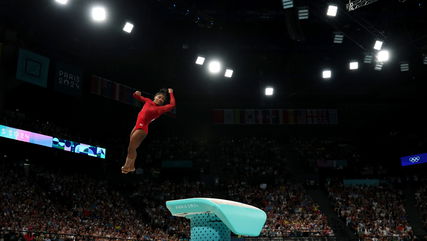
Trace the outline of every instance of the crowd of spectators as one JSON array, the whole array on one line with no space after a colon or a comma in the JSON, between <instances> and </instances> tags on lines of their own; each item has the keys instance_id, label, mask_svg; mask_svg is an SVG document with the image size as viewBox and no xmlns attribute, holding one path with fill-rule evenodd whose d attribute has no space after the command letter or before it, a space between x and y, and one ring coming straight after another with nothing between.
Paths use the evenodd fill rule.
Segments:
<instances>
[{"instance_id":1,"label":"crowd of spectators","mask_svg":"<svg viewBox=\"0 0 427 241\"><path fill-rule=\"evenodd\" d=\"M167 234L164 230L154 228L148 223L143 222L139 215L118 191L109 189L106 182L93 180L87 177L77 175L68 176L46 172L38 172L34 175L26 177L23 171L21 172L10 166L3 168L1 174L0 194L1 211L0 226L5 230L25 230L29 231L66 234L64 238L73 239L78 235L111 238L149 240L179 240L176 236Z\"/></svg>"},{"instance_id":2,"label":"crowd of spectators","mask_svg":"<svg viewBox=\"0 0 427 241\"><path fill-rule=\"evenodd\" d=\"M413 231L406 218L406 211L403 204L403 195L402 191L390 185L383 184L376 186L361 185L345 186L342 184L331 184L327 188L332 202L339 217L343 219L348 227L352 230L359 236L360 240L368 241L375 240L381 241L394 240L412 240L413 236Z\"/></svg>"},{"instance_id":3,"label":"crowd of spectators","mask_svg":"<svg viewBox=\"0 0 427 241\"><path fill-rule=\"evenodd\" d=\"M4 229L70 234L61 237L66 239L81 235L126 239L155 240L176 240L189 237L189 221L171 216L164 204L166 200L196 197L213 197L238 201L259 207L267 212L268 218L261 235L269 237L333 236L334 234L319 206L310 197L302 186L288 179L291 175L288 165L295 157L288 153L289 149L296 150L298 161L307 160L313 167L317 165L319 160L346 160L356 163L361 159L356 149L338 139L309 139L296 138L287 143L287 149L281 139L263 137L222 137L211 140L199 138L177 137L160 137L153 137L143 144L139 159L144 166L156 165L164 160L192 160L196 167L214 177L214 182L207 182L199 177L182 178L178 181L151 178L144 175L127 184L128 193L112 187L109 179L97 180L81 175L66 175L44 170L36 172L33 176L27 177L15 167L4 168L1 173L0 202L2 203L0 225ZM401 192L390 186L366 187L355 186L351 187L329 183L328 192L338 214L353 231L363 240L387 240L391 236L409 240L413 235L405 216ZM2 119L2 124L53 135L57 132L67 137L67 129L56 127L53 123L27 120L21 113L14 113L19 116ZM416 197L421 208L426 213L422 201L426 194L425 188L419 190Z\"/></svg>"},{"instance_id":4,"label":"crowd of spectators","mask_svg":"<svg viewBox=\"0 0 427 241\"><path fill-rule=\"evenodd\" d=\"M334 236L334 232L328 224L326 216L319 210L319 205L314 202L301 185L288 183L278 186L270 186L266 184L262 184L258 187L249 185L241 182L235 182L227 185L228 197L235 200L245 203L250 203L264 210L267 214L268 218L263 230L261 236L272 237L303 237Z\"/></svg>"},{"instance_id":5,"label":"crowd of spectators","mask_svg":"<svg viewBox=\"0 0 427 241\"><path fill-rule=\"evenodd\" d=\"M357 166L361 160L360 154L355 146L350 141L343 138L332 137L318 138L314 137L306 138L300 137L302 138L292 138L291 141L292 145L297 153L298 159L303 162L309 167L313 169L327 167L325 168L339 169L343 169L349 166Z\"/></svg>"},{"instance_id":6,"label":"crowd of spectators","mask_svg":"<svg viewBox=\"0 0 427 241\"><path fill-rule=\"evenodd\" d=\"M203 196L228 199L243 202L259 207L267 212L268 220L261 235L271 237L333 236L333 232L327 223L325 216L320 212L318 207L304 191L303 187L290 184L277 187L262 184L257 186L235 181L225 182L219 185L216 189L200 181L195 182L186 180L175 182L166 180L162 181L157 181L146 178L127 185L126 189L135 190L129 195L112 188L107 181L97 180L81 175L69 176L57 173L33 170L33 175L25 176L24 172L14 167L8 167L1 175L1 201L2 205L0 226L7 230L26 230L30 232L41 232L67 234L61 236L66 239L72 239L78 236L84 236L147 240L177 240L181 238L188 238L190 229L188 220L171 216L165 205L165 201L177 199Z\"/></svg>"},{"instance_id":7,"label":"crowd of spectators","mask_svg":"<svg viewBox=\"0 0 427 241\"><path fill-rule=\"evenodd\" d=\"M141 160L140 166L149 167L159 167L163 161L191 161L194 168L200 169L209 167L209 154L207 140L202 138L173 136L168 136L164 137L160 136L152 136L147 142L143 143L138 152L139 157L137 161Z\"/></svg>"},{"instance_id":8,"label":"crowd of spectators","mask_svg":"<svg viewBox=\"0 0 427 241\"><path fill-rule=\"evenodd\" d=\"M427 178L424 177L419 180L421 185L418 185L418 187L415 193L415 198L418 210L420 211L420 213L423 223L424 228L427 229L427 205L425 201L427 197L427 188L425 185L425 181L427 181Z\"/></svg>"},{"instance_id":9,"label":"crowd of spectators","mask_svg":"<svg viewBox=\"0 0 427 241\"><path fill-rule=\"evenodd\" d=\"M284 148L280 140L274 138L250 136L252 137L221 137L216 141L215 150L215 162L219 165L216 165L218 169L217 172L220 173L223 178L228 178L228 176L237 176L244 180L248 180L253 183L264 182L279 184L285 183L289 173L287 166L288 159Z\"/></svg>"}]
</instances>

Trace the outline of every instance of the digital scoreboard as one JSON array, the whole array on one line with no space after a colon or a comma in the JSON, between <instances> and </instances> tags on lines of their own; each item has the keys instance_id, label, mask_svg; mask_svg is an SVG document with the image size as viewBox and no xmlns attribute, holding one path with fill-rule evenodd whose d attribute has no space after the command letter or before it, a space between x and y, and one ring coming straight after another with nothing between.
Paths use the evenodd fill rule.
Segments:
<instances>
[{"instance_id":1,"label":"digital scoreboard","mask_svg":"<svg viewBox=\"0 0 427 241\"><path fill-rule=\"evenodd\" d=\"M9 127L4 125L0 125L0 137L6 138L23 142L30 143L43 146L62 150L86 155L103 159L107 158L106 157L106 149L101 147L93 146L77 142L71 141L56 137L49 136L20 129Z\"/></svg>"}]
</instances>

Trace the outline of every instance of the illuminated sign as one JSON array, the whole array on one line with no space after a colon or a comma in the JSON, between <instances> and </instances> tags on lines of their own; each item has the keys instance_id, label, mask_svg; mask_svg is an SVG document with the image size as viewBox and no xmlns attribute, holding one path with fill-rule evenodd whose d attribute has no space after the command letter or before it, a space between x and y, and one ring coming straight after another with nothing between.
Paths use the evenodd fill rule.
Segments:
<instances>
[{"instance_id":1,"label":"illuminated sign","mask_svg":"<svg viewBox=\"0 0 427 241\"><path fill-rule=\"evenodd\" d=\"M427 161L427 153L423 153L421 154L417 154L403 157L399 158L401 159L401 165L403 166L407 166L417 164L426 163Z\"/></svg>"},{"instance_id":2,"label":"illuminated sign","mask_svg":"<svg viewBox=\"0 0 427 241\"><path fill-rule=\"evenodd\" d=\"M94 157L105 159L106 155L106 149L104 148L98 147L76 142L63 139L55 137L43 135L41 134L23 130L2 125L0 125L0 137L6 138L23 142L30 143L52 148L59 149L70 152L82 154Z\"/></svg>"}]
</instances>

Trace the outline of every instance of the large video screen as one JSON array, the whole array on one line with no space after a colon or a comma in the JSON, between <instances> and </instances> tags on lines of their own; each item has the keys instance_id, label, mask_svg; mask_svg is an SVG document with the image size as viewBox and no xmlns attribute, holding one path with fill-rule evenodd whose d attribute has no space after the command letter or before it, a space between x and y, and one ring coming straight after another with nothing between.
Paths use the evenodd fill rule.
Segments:
<instances>
[{"instance_id":1,"label":"large video screen","mask_svg":"<svg viewBox=\"0 0 427 241\"><path fill-rule=\"evenodd\" d=\"M104 148L100 148L98 147L85 144L67 140L55 137L54 137L52 141L52 147L58 149L71 152L83 154L94 157L105 159L106 152Z\"/></svg>"},{"instance_id":2,"label":"large video screen","mask_svg":"<svg viewBox=\"0 0 427 241\"><path fill-rule=\"evenodd\" d=\"M427 163L427 153L421 153L423 154L418 154L414 155L406 156L400 158L401 160L401 165L404 166L414 165L416 164Z\"/></svg>"},{"instance_id":3,"label":"large video screen","mask_svg":"<svg viewBox=\"0 0 427 241\"><path fill-rule=\"evenodd\" d=\"M29 143L40 145L48 147L51 147L52 143L52 137L32 132L14 128L2 125L0 125L0 137L16 140Z\"/></svg>"},{"instance_id":4,"label":"large video screen","mask_svg":"<svg viewBox=\"0 0 427 241\"><path fill-rule=\"evenodd\" d=\"M28 131L10 127L2 125L0 125L0 137L2 137L19 141L35 144L43 146L62 150L86 155L99 158L106 159L106 149L101 147L93 146L77 142L66 140L61 138L44 135Z\"/></svg>"}]
</instances>

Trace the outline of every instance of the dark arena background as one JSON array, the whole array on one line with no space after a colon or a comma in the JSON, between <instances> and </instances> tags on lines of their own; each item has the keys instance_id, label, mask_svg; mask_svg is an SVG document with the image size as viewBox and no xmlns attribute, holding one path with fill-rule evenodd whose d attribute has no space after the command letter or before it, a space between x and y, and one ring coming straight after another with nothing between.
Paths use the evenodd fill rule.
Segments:
<instances>
[{"instance_id":1,"label":"dark arena background","mask_svg":"<svg viewBox=\"0 0 427 241\"><path fill-rule=\"evenodd\" d=\"M157 241L192 240L359 241L400 241L427 240L426 174L427 150L427 1L421 0L173 0L0 0L0 240L56 240L153 240ZM121 168L126 161L131 132L143 104L131 96L136 90L151 100L160 88L172 88L176 101L176 108L152 122L147 136L137 150L136 171L122 175ZM175 206L194 210L176 215L167 201L182 199L186 202L209 202L209 210L199 210L199 204ZM216 219L197 228L193 218L205 215ZM211 225L219 224L231 237L218 237ZM246 215L244 208L259 211L260 216ZM250 205L232 203L229 210L226 202L217 198Z\"/></svg>"}]
</instances>

